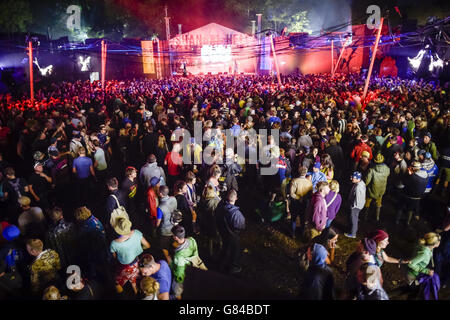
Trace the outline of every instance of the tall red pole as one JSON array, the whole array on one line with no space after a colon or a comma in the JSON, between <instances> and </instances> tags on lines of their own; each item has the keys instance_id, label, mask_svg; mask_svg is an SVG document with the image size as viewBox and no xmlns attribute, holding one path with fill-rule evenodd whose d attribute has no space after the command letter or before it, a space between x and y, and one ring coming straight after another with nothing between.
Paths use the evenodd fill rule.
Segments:
<instances>
[{"instance_id":1,"label":"tall red pole","mask_svg":"<svg viewBox=\"0 0 450 320\"><path fill-rule=\"evenodd\" d=\"M378 31L375 44L374 49L372 53L372 57L371 60L370 65L366 79L363 95L362 100L364 101L366 97L373 67L379 42L381 34L384 18L382 17L380 21L380 25Z\"/></svg>"},{"instance_id":2,"label":"tall red pole","mask_svg":"<svg viewBox=\"0 0 450 320\"><path fill-rule=\"evenodd\" d=\"M102 44L101 59L102 63L101 64L102 73L101 78L102 86L102 90L104 90L105 86L105 82L106 64L107 46L103 39L101 43Z\"/></svg>"},{"instance_id":3,"label":"tall red pole","mask_svg":"<svg viewBox=\"0 0 450 320\"><path fill-rule=\"evenodd\" d=\"M28 51L29 61L29 70L30 88L30 96L32 103L34 100L34 92L33 73L33 55L32 50L33 50L31 41L29 41Z\"/></svg>"},{"instance_id":4,"label":"tall red pole","mask_svg":"<svg viewBox=\"0 0 450 320\"><path fill-rule=\"evenodd\" d=\"M334 76L334 67L333 63L334 57L334 43L332 38L331 40L331 75Z\"/></svg>"}]
</instances>

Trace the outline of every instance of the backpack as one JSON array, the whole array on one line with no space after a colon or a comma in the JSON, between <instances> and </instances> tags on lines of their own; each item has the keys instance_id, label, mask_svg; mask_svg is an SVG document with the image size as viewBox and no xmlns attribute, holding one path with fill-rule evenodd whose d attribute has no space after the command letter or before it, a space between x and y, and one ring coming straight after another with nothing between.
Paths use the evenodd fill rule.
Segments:
<instances>
[{"instance_id":1,"label":"backpack","mask_svg":"<svg viewBox=\"0 0 450 320\"><path fill-rule=\"evenodd\" d=\"M117 208L112 211L110 219L110 223L113 228L114 228L116 219L120 217L121 217L125 218L129 220L129 217L125 208L121 205L120 204L116 196L114 195L111 196L115 199L115 200L117 204Z\"/></svg>"},{"instance_id":2,"label":"backpack","mask_svg":"<svg viewBox=\"0 0 450 320\"><path fill-rule=\"evenodd\" d=\"M181 211L177 209L175 209L171 214L171 215L169 220L172 225L175 226L181 223L181 222L183 218Z\"/></svg>"},{"instance_id":3,"label":"backpack","mask_svg":"<svg viewBox=\"0 0 450 320\"><path fill-rule=\"evenodd\" d=\"M298 261L300 269L301 272L305 272L308 270L310 263L312 260L312 246L307 246L299 250L298 255Z\"/></svg>"}]
</instances>

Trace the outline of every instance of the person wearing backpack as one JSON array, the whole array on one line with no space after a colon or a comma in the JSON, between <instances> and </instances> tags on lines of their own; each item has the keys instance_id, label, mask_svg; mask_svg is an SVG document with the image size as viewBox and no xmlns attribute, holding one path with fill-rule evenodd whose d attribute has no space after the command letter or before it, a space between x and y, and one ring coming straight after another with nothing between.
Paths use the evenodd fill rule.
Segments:
<instances>
[{"instance_id":1,"label":"person wearing backpack","mask_svg":"<svg viewBox=\"0 0 450 320\"><path fill-rule=\"evenodd\" d=\"M107 187L110 193L106 201L106 214L105 221L109 221L111 216L111 215L115 209L119 209L121 207L125 208L125 206L126 202L125 202L123 193L118 189L118 180L114 177L112 178L111 178L106 181Z\"/></svg>"}]
</instances>

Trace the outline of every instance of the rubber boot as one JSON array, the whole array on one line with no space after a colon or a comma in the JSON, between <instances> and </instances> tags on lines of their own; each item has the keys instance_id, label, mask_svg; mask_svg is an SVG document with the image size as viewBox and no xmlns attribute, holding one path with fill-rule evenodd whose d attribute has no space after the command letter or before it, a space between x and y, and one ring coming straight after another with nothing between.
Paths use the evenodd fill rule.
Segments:
<instances>
[{"instance_id":1,"label":"rubber boot","mask_svg":"<svg viewBox=\"0 0 450 320\"><path fill-rule=\"evenodd\" d=\"M381 207L377 207L376 210L376 220L378 223L380 215Z\"/></svg>"},{"instance_id":2,"label":"rubber boot","mask_svg":"<svg viewBox=\"0 0 450 320\"><path fill-rule=\"evenodd\" d=\"M409 226L412 218L413 213L412 211L408 211L408 215L407 224L405 225Z\"/></svg>"}]
</instances>

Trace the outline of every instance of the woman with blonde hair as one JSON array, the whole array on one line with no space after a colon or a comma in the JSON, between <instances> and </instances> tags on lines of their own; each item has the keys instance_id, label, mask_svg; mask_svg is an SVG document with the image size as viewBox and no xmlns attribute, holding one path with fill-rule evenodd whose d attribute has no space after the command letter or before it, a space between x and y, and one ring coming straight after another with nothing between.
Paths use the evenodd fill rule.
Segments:
<instances>
[{"instance_id":1,"label":"woman with blonde hair","mask_svg":"<svg viewBox=\"0 0 450 320\"><path fill-rule=\"evenodd\" d=\"M44 290L42 300L54 300L52 301L59 300L66 300L69 298L66 296L61 296L60 292L57 287L56 287L52 285L48 287Z\"/></svg>"},{"instance_id":2,"label":"woman with blonde hair","mask_svg":"<svg viewBox=\"0 0 450 320\"><path fill-rule=\"evenodd\" d=\"M221 199L213 186L207 185L204 190L201 201L201 206L203 215L203 219L201 219L201 224L202 232L207 235L209 246L209 251L211 257L213 254L213 250L214 242L218 242L221 248L221 243L216 224L215 211Z\"/></svg>"},{"instance_id":3,"label":"woman with blonde hair","mask_svg":"<svg viewBox=\"0 0 450 320\"><path fill-rule=\"evenodd\" d=\"M159 284L154 278L150 277L145 277L141 280L140 284L140 288L143 293L146 296L141 300L158 300L158 295L160 286Z\"/></svg>"},{"instance_id":4,"label":"woman with blonde hair","mask_svg":"<svg viewBox=\"0 0 450 320\"><path fill-rule=\"evenodd\" d=\"M159 165L163 164L166 156L169 151L165 136L162 134L161 133L158 137L157 145L155 154L157 161L158 165Z\"/></svg>"},{"instance_id":5,"label":"woman with blonde hair","mask_svg":"<svg viewBox=\"0 0 450 320\"><path fill-rule=\"evenodd\" d=\"M327 217L326 228L330 227L330 226L332 222L335 218L339 210L342 203L342 198L340 194L339 193L339 185L338 181L334 180L333 180L329 183L330 191L325 197L326 204L327 208Z\"/></svg>"},{"instance_id":6,"label":"woman with blonde hair","mask_svg":"<svg viewBox=\"0 0 450 320\"><path fill-rule=\"evenodd\" d=\"M324 173L325 174L327 178L327 182L329 183L333 180L334 176L334 165L330 155L328 154L322 154L320 158L321 167L320 171Z\"/></svg>"},{"instance_id":7,"label":"woman with blonde hair","mask_svg":"<svg viewBox=\"0 0 450 320\"><path fill-rule=\"evenodd\" d=\"M441 239L440 235L431 231L430 233L425 234L423 238L419 239L419 245L415 255L408 264L408 270L407 279L412 291L410 298L416 296L420 290L428 289L428 296L424 296L427 301L429 297L430 285L434 290L436 300L437 298L437 291L439 290L439 286L436 287L436 282L439 278L437 274L434 273L433 249L439 247ZM431 262L431 269L429 266Z\"/></svg>"}]
</instances>

